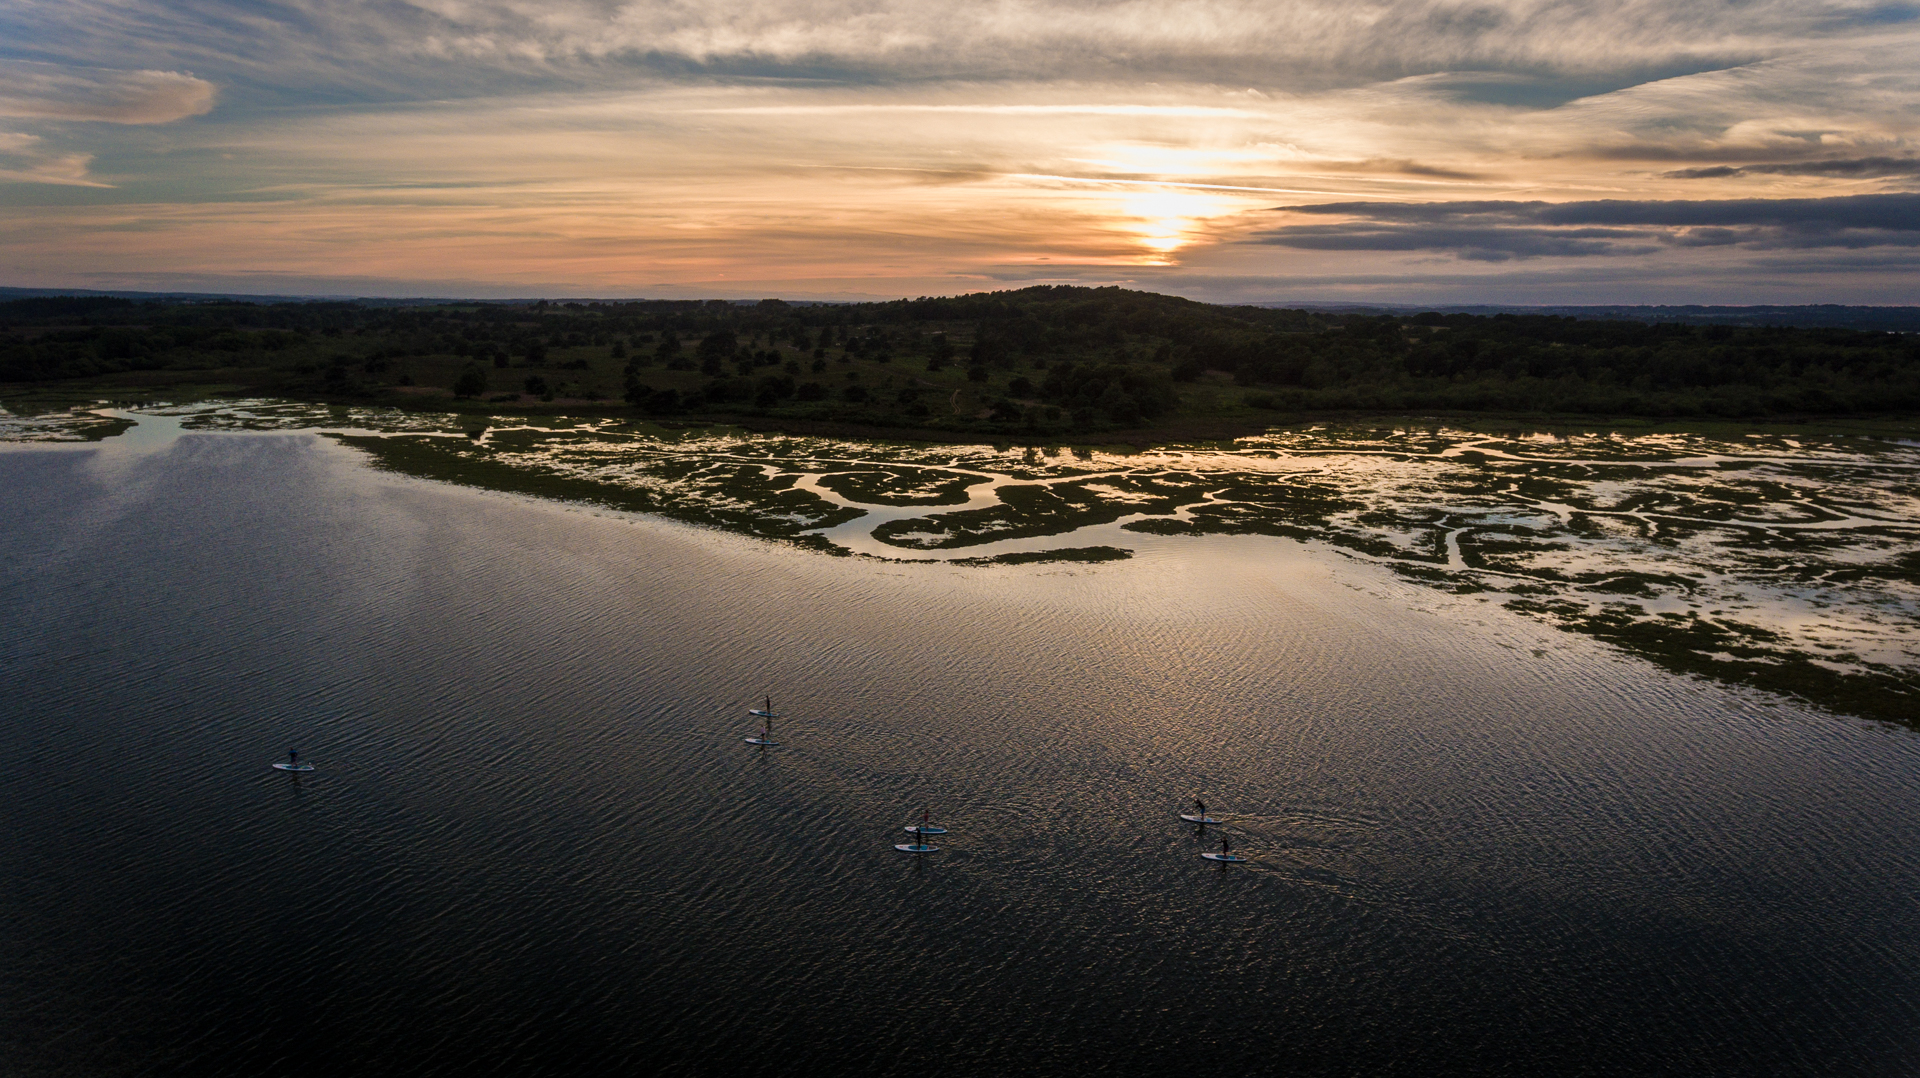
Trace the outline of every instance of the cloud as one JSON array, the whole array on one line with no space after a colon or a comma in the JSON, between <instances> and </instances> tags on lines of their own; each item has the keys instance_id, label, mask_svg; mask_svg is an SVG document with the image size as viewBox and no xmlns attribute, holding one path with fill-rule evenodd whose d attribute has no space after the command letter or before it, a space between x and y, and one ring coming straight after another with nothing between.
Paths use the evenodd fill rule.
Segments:
<instances>
[{"instance_id":1,"label":"cloud","mask_svg":"<svg viewBox=\"0 0 1920 1078\"><path fill-rule=\"evenodd\" d=\"M1301 162L1301 166L1315 171L1393 174L1428 178L1470 181L1485 179L1485 174L1424 164L1407 158L1392 159L1376 158L1364 160L1336 160Z\"/></svg>"},{"instance_id":2,"label":"cloud","mask_svg":"<svg viewBox=\"0 0 1920 1078\"><path fill-rule=\"evenodd\" d=\"M26 133L0 131L0 181L91 187L107 186L90 179L87 171L93 156L85 153L52 151L45 147L38 136Z\"/></svg>"},{"instance_id":3,"label":"cloud","mask_svg":"<svg viewBox=\"0 0 1920 1078\"><path fill-rule=\"evenodd\" d=\"M1251 242L1308 250L1339 251L1442 251L1471 262L1535 258L1643 255L1669 247L1823 248L1920 247L1920 194L1881 194L1829 198L1641 201L1601 200L1562 203L1495 201L1412 203L1357 202L1281 207L1287 214L1346 218L1336 223L1292 224L1258 233Z\"/></svg>"},{"instance_id":4,"label":"cloud","mask_svg":"<svg viewBox=\"0 0 1920 1078\"><path fill-rule=\"evenodd\" d=\"M130 71L75 67L19 60L0 60L0 115L25 118L129 124L168 123L210 111L215 96L212 83L178 71L141 70Z\"/></svg>"},{"instance_id":5,"label":"cloud","mask_svg":"<svg viewBox=\"0 0 1920 1078\"><path fill-rule=\"evenodd\" d=\"M1424 203L1338 203L1282 207L1292 213L1357 216L1383 221L1404 222L1480 221L1566 225L1662 225L1679 227L1734 224L1920 230L1920 195L1882 194L1825 198L1639 201L1614 199L1570 202L1457 201Z\"/></svg>"},{"instance_id":6,"label":"cloud","mask_svg":"<svg viewBox=\"0 0 1920 1078\"><path fill-rule=\"evenodd\" d=\"M1719 179L1755 175L1804 176L1850 178L1920 177L1920 158L1878 156L1733 166L1716 166L1674 170L1661 173L1664 178L1681 179Z\"/></svg>"},{"instance_id":7,"label":"cloud","mask_svg":"<svg viewBox=\"0 0 1920 1078\"><path fill-rule=\"evenodd\" d=\"M671 75L692 68L708 74L892 80L1111 77L1116 70L1272 87L1355 85L1419 75L1447 76L1449 93L1499 103L1552 104L1652 79L1746 63L1769 55L1781 44L1898 31L1891 7L1876 16L1849 0L1752 0L1736 5L1688 5L1650 0L1025 0L960 5L921 0L556 0L374 0L329 4L300 0L64 0L0 16L0 34L61 55L89 58L166 55L253 72L353 72L390 86L422 72L393 66L399 57L425 62L436 79L476 65L535 77L614 78L623 64Z\"/></svg>"}]
</instances>

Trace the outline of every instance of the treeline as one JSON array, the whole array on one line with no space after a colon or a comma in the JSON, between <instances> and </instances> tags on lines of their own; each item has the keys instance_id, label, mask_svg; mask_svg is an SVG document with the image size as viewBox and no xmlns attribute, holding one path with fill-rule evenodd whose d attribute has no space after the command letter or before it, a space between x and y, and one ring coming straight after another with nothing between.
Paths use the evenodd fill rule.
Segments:
<instances>
[{"instance_id":1,"label":"treeline","mask_svg":"<svg viewBox=\"0 0 1920 1078\"><path fill-rule=\"evenodd\" d=\"M554 371L597 367L607 393L648 414L743 411L983 429L1105 429L1214 410L1446 410L1672 416L1920 412L1920 336L1843 329L1653 323L1544 314L1346 313L1221 306L1119 288L1057 287L856 304L705 301L455 303L397 307L350 303L137 302L107 297L39 297L0 303L0 382L30 382L187 367L296 371L316 393L371 396L412 381L404 372L417 359L466 365L454 391L484 392L490 371L508 367L539 368L523 382L550 397ZM962 415L946 399L978 402ZM889 371L883 382L859 374Z\"/></svg>"},{"instance_id":2,"label":"treeline","mask_svg":"<svg viewBox=\"0 0 1920 1078\"><path fill-rule=\"evenodd\" d=\"M1274 388L1261 402L1288 408L1549 411L1597 414L1745 416L1920 411L1920 336L1845 330L1580 320L1569 316L1424 314L1410 316L1347 316L1339 328L1305 339L1272 338L1204 361L1210 366L1231 371L1241 385Z\"/></svg>"}]
</instances>

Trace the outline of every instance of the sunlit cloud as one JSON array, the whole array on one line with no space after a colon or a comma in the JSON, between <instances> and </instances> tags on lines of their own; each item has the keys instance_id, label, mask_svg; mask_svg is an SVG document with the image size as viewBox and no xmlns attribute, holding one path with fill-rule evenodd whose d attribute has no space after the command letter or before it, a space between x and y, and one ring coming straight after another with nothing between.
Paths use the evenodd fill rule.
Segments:
<instances>
[{"instance_id":1,"label":"sunlit cloud","mask_svg":"<svg viewBox=\"0 0 1920 1078\"><path fill-rule=\"evenodd\" d=\"M0 132L0 181L23 183L100 187L105 185L89 177L88 171L91 155L80 153L50 153L45 150L38 136L18 132Z\"/></svg>"},{"instance_id":2,"label":"sunlit cloud","mask_svg":"<svg viewBox=\"0 0 1920 1078\"><path fill-rule=\"evenodd\" d=\"M46 63L0 59L0 116L106 122L120 124L162 124L208 112L214 104L213 84L183 72L148 70L125 71L69 67Z\"/></svg>"},{"instance_id":3,"label":"sunlit cloud","mask_svg":"<svg viewBox=\"0 0 1920 1078\"><path fill-rule=\"evenodd\" d=\"M1470 271L1474 287L1608 287L1648 280L1703 282L1722 301L1787 273L1762 234L1637 223L1407 221L1376 210L1276 216L1275 206L1819 199L1909 191L1920 179L1920 21L1899 5L1783 0L1732 5L1440 0L1003 0L968 6L909 0L722 0L704 5L616 0L363 0L350 4L208 0L37 0L0 9L0 232L7 283L59 283L102 273L217 279L455 281L528 292L559 285L580 293L919 294L1078 274L1192 293L1244 295L1249 280L1403 288ZM1853 244L1806 262L1801 287L1858 297L1872 244ZM1611 278L1571 269L1603 263L1635 268Z\"/></svg>"}]
</instances>

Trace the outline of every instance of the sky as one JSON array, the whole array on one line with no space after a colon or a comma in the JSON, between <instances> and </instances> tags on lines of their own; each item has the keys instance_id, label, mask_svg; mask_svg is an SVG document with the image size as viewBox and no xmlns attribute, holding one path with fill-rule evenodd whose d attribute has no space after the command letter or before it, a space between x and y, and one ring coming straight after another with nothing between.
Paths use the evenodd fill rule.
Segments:
<instances>
[{"instance_id":1,"label":"sky","mask_svg":"<svg viewBox=\"0 0 1920 1078\"><path fill-rule=\"evenodd\" d=\"M701 0L0 0L0 285L350 295L853 299L952 294L1047 284L1120 285L1216 302L1920 304L1920 0Z\"/></svg>"}]
</instances>

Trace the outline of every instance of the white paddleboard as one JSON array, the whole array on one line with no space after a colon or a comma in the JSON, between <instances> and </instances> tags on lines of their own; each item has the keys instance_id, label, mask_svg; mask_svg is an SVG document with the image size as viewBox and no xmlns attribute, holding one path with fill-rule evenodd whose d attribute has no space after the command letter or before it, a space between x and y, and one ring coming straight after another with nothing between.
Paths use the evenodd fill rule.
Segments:
<instances>
[{"instance_id":1,"label":"white paddleboard","mask_svg":"<svg viewBox=\"0 0 1920 1078\"><path fill-rule=\"evenodd\" d=\"M777 746L779 742L763 738L755 737L747 737L742 740L746 743L759 746Z\"/></svg>"},{"instance_id":2,"label":"white paddleboard","mask_svg":"<svg viewBox=\"0 0 1920 1078\"><path fill-rule=\"evenodd\" d=\"M1189 822L1200 824L1219 824L1223 822L1216 818L1209 816L1204 816L1189 814L1181 814L1180 819Z\"/></svg>"},{"instance_id":3,"label":"white paddleboard","mask_svg":"<svg viewBox=\"0 0 1920 1078\"><path fill-rule=\"evenodd\" d=\"M913 825L903 828L906 832L919 835L939 835L948 833L948 829L939 826L929 825Z\"/></svg>"},{"instance_id":4,"label":"white paddleboard","mask_svg":"<svg viewBox=\"0 0 1920 1078\"><path fill-rule=\"evenodd\" d=\"M305 764L275 763L271 765L274 769L295 772L311 772L315 770L314 765Z\"/></svg>"},{"instance_id":5,"label":"white paddleboard","mask_svg":"<svg viewBox=\"0 0 1920 1078\"><path fill-rule=\"evenodd\" d=\"M749 709L748 714L752 716L770 719L780 718L781 716L762 709Z\"/></svg>"},{"instance_id":6,"label":"white paddleboard","mask_svg":"<svg viewBox=\"0 0 1920 1078\"><path fill-rule=\"evenodd\" d=\"M1246 857L1230 853L1226 854L1214 852L1210 852L1200 855L1206 859L1226 863L1238 863L1248 861Z\"/></svg>"},{"instance_id":7,"label":"white paddleboard","mask_svg":"<svg viewBox=\"0 0 1920 1078\"><path fill-rule=\"evenodd\" d=\"M913 853L923 853L938 852L941 848L922 843L918 844L897 844L893 847L898 851Z\"/></svg>"}]
</instances>

